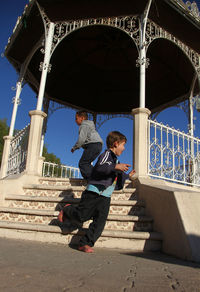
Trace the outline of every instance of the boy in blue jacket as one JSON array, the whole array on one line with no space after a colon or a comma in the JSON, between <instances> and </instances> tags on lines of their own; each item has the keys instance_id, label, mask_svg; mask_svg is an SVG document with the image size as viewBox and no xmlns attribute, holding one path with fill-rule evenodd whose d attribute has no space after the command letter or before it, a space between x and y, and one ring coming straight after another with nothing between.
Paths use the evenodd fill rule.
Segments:
<instances>
[{"instance_id":1,"label":"boy in blue jacket","mask_svg":"<svg viewBox=\"0 0 200 292\"><path fill-rule=\"evenodd\" d=\"M117 131L114 131L109 133L106 140L107 147L108 149L100 155L97 162L94 167L86 189L82 194L81 201L77 207L69 204L65 205L64 209L59 212L58 221L63 222L68 220L71 222L76 222L79 224L92 219L92 222L89 226L84 235L80 240L78 249L83 252L92 253L93 251L92 247L100 236L104 228L107 218L109 212L111 196L114 190L119 190L123 188L125 181L135 173L134 169L128 174L125 173L131 165L118 162L117 157L121 155L125 148L125 144L127 140L124 135Z\"/></svg>"}]
</instances>

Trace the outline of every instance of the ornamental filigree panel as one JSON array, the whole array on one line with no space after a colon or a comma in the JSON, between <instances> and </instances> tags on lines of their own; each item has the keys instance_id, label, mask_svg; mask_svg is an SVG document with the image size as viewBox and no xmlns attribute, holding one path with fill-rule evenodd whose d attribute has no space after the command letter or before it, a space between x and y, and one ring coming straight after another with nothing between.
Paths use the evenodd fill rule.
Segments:
<instances>
[{"instance_id":1,"label":"ornamental filigree panel","mask_svg":"<svg viewBox=\"0 0 200 292\"><path fill-rule=\"evenodd\" d=\"M199 9L196 2L194 1L191 3L189 0L188 2L187 0L186 5L190 11L193 16L193 17L197 18L198 21L200 18L200 14Z\"/></svg>"},{"instance_id":2,"label":"ornamental filigree panel","mask_svg":"<svg viewBox=\"0 0 200 292\"><path fill-rule=\"evenodd\" d=\"M148 20L147 24L146 33L146 45L147 49L153 40L161 38L166 39L172 42L180 48L190 60L196 70L199 77L200 79L200 55L192 49L186 45L174 36L153 22L149 20Z\"/></svg>"},{"instance_id":3,"label":"ornamental filigree panel","mask_svg":"<svg viewBox=\"0 0 200 292\"><path fill-rule=\"evenodd\" d=\"M60 42L68 35L72 32L85 27L97 25L108 26L119 29L123 31L129 35L133 40L139 52L140 50L140 32L141 28L140 21L139 17L135 16L117 16L119 17L95 18L85 19L81 20L77 20L62 22L56 22L52 46L51 50L51 54L52 54ZM155 39L162 38L166 39L177 45L186 55L190 60L194 67L200 80L200 55L192 49L186 45L174 36L152 21L148 19L147 23L145 35L145 44L147 51L149 46ZM46 34L47 34L50 22L50 21L43 11L40 9L41 13L45 26Z\"/></svg>"},{"instance_id":4,"label":"ornamental filigree panel","mask_svg":"<svg viewBox=\"0 0 200 292\"><path fill-rule=\"evenodd\" d=\"M8 162L7 171L7 175L13 174L20 173L23 171L24 171L26 164L27 150L28 146L28 141L29 135L30 125L27 126L16 134L11 141L9 157Z\"/></svg>"},{"instance_id":5,"label":"ornamental filigree panel","mask_svg":"<svg viewBox=\"0 0 200 292\"><path fill-rule=\"evenodd\" d=\"M131 36L131 37L135 42L135 43L138 48L139 42L139 21L137 17L132 16L128 16L126 17L122 17L100 18L93 18L81 20L77 20L64 22L59 22L55 23L55 29L53 42L52 49L52 53L60 42L70 33L78 29L90 26L98 25L114 27L122 30Z\"/></svg>"},{"instance_id":6,"label":"ornamental filigree panel","mask_svg":"<svg viewBox=\"0 0 200 292\"><path fill-rule=\"evenodd\" d=\"M200 162L200 140L181 132L157 122L149 120L149 158L148 171L149 175L155 177L164 179L185 184L194 185L200 185L200 174L199 170Z\"/></svg>"}]
</instances>

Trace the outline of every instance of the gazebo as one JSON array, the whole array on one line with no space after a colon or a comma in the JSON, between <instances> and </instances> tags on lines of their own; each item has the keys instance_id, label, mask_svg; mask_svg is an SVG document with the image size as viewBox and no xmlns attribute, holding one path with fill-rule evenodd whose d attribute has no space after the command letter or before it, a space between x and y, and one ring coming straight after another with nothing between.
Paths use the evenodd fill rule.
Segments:
<instances>
[{"instance_id":1,"label":"gazebo","mask_svg":"<svg viewBox=\"0 0 200 292\"><path fill-rule=\"evenodd\" d=\"M16 25L5 49L5 55L19 74L15 99L9 135L5 137L5 144L1 169L1 178L5 178L7 174L7 168L19 98L24 81L37 93L37 107L30 112L31 119L26 161L22 170L25 175L41 176L43 160L40 154L43 142L43 121L48 115L48 105L51 100L76 109L84 109L93 115L95 120L98 114L125 114L132 115L134 120L134 165L138 179L148 179L148 153L147 149L148 139L148 119L149 115L199 94L200 90L200 19L197 4L187 1L186 5L182 0L146 0L134 1L126 0L122 1L116 0L98 1L78 0L71 1L61 0L29 0L22 16L18 18Z\"/></svg>"},{"instance_id":2,"label":"gazebo","mask_svg":"<svg viewBox=\"0 0 200 292\"><path fill-rule=\"evenodd\" d=\"M32 119L41 120L40 127L44 118L48 112L47 106L49 99L74 108L85 109L95 116L100 113L107 114L132 114L136 116L145 116L181 101L187 99L192 91L193 95L199 94L200 74L200 50L198 41L200 33L200 26L197 6L188 2L184 4L182 0L147 1L143 0L136 3L129 1L96 1L92 3L85 1L75 1L69 5L66 1L40 0L36 1L32 0L25 8L23 15L18 19L12 35L5 50L5 55L19 74L9 137L13 136L14 127L19 98L23 82L27 82L38 95L36 110L30 113ZM40 157L41 130L32 129L38 138L37 149L28 152L26 169L30 168L30 172L38 172L38 167L35 157ZM140 165L146 165L147 160L143 161L144 155L138 152L141 146L134 145L135 152L134 157L136 171L140 173ZM139 124L135 120L135 141L140 141L144 135L139 140L136 136L136 132L140 133ZM1 178L5 176L7 163L3 162ZM145 174L146 170L141 168L141 174ZM5 161L9 157L4 157ZM146 144L143 140L142 145Z\"/></svg>"}]
</instances>

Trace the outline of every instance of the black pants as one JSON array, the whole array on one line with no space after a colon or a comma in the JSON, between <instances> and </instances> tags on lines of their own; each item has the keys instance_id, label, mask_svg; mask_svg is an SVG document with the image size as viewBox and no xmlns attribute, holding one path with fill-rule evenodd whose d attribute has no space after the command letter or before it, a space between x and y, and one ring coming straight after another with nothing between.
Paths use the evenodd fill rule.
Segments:
<instances>
[{"instance_id":1,"label":"black pants","mask_svg":"<svg viewBox=\"0 0 200 292\"><path fill-rule=\"evenodd\" d=\"M89 227L86 231L85 235L81 238L80 242L80 246L87 245L92 247L100 236L104 228L109 211L110 205L110 198L103 196L97 194L86 190L82 194L81 200L78 206L76 207L72 205L68 206L63 209L64 213L69 220L76 221L82 223L91 219L93 220Z\"/></svg>"},{"instance_id":2,"label":"black pants","mask_svg":"<svg viewBox=\"0 0 200 292\"><path fill-rule=\"evenodd\" d=\"M99 143L90 143L85 145L84 147L84 151L79 162L79 165L80 171L84 179L89 179L91 175L93 167L91 164L98 156L100 153L102 149L102 143L98 142Z\"/></svg>"}]
</instances>

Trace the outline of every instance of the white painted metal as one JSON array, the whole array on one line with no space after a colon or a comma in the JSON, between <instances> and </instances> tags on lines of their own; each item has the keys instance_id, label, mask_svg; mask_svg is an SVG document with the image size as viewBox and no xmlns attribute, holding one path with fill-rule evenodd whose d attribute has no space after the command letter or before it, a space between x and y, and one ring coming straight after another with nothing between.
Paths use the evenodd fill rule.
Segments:
<instances>
[{"instance_id":1,"label":"white painted metal","mask_svg":"<svg viewBox=\"0 0 200 292\"><path fill-rule=\"evenodd\" d=\"M149 46L155 39L162 38L167 39L171 41L177 45L186 55L189 58L197 73L199 82L200 82L200 55L196 52L183 43L178 39L174 36L160 27L150 20L148 19L149 11L153 0L149 0L143 15L140 19L136 16L123 16L104 18L94 18L79 20L74 20L62 22L56 22L55 27L53 39L51 49L51 55L62 40L68 35L72 32L81 28L84 27L96 25L111 26L119 29L130 35L133 40L134 41L139 53L139 57L136 66L140 67L140 107L145 108L145 79L146 68L149 64L148 58L146 58L147 50ZM45 29L51 25L51 23L44 11L39 7L42 16L45 24ZM44 92L44 88L41 86L41 91L39 94L40 98L38 100L43 99ZM42 65L42 69L47 66L44 60L44 65ZM41 107L41 101L38 105L38 109L42 108ZM42 86L45 85L41 79Z\"/></svg>"},{"instance_id":2,"label":"white painted metal","mask_svg":"<svg viewBox=\"0 0 200 292\"><path fill-rule=\"evenodd\" d=\"M14 98L13 99L13 104L14 102L12 116L11 121L9 133L9 136L13 136L15 124L16 118L18 107L18 106L20 103L20 96L22 88L22 81L18 81L20 82L17 82L16 87L16 94Z\"/></svg>"},{"instance_id":3,"label":"white painted metal","mask_svg":"<svg viewBox=\"0 0 200 292\"><path fill-rule=\"evenodd\" d=\"M44 61L42 65L41 63L42 69L42 73L40 83L38 98L37 106L37 110L42 110L43 101L44 97L45 88L47 75L49 68L49 64L51 55L52 43L53 43L54 29L55 24L51 22L50 21L48 32L46 38L45 46L45 50Z\"/></svg>"},{"instance_id":4,"label":"white painted metal","mask_svg":"<svg viewBox=\"0 0 200 292\"><path fill-rule=\"evenodd\" d=\"M190 92L189 101L189 132L191 136L194 136L194 106L196 98L195 100L194 96L194 89L197 78L197 74L195 74L193 79Z\"/></svg>"},{"instance_id":5,"label":"white painted metal","mask_svg":"<svg viewBox=\"0 0 200 292\"><path fill-rule=\"evenodd\" d=\"M49 177L66 178L80 178L80 172L79 168L78 168L71 166L64 165L60 165L50 162L44 162L43 165L43 176L45 177Z\"/></svg>"},{"instance_id":6,"label":"white painted metal","mask_svg":"<svg viewBox=\"0 0 200 292\"><path fill-rule=\"evenodd\" d=\"M44 135L42 135L41 140L40 152L40 156L42 156L44 145Z\"/></svg>"},{"instance_id":7,"label":"white painted metal","mask_svg":"<svg viewBox=\"0 0 200 292\"><path fill-rule=\"evenodd\" d=\"M18 174L22 172L25 168L27 152L28 142L28 137L29 133L30 125L27 125L27 126L16 134L13 138L11 142L10 149L9 159L8 160L7 175L14 174Z\"/></svg>"},{"instance_id":8,"label":"white painted metal","mask_svg":"<svg viewBox=\"0 0 200 292\"><path fill-rule=\"evenodd\" d=\"M155 121L148 120L148 125L149 136L148 155L149 159L148 166L148 174L152 177L163 179L188 185L195 185L200 186L200 175L199 171L200 159L200 139L194 137L164 125Z\"/></svg>"},{"instance_id":9,"label":"white painted metal","mask_svg":"<svg viewBox=\"0 0 200 292\"><path fill-rule=\"evenodd\" d=\"M139 55L140 62L139 60L140 66L140 102L139 104L141 108L145 108L145 96L146 78L146 68L147 64L146 53L146 37L145 39L146 33L146 29L149 11L151 6L152 0L149 0L149 1L145 10L144 15L143 14L141 18L140 29L140 53L139 51L140 57Z\"/></svg>"}]
</instances>

